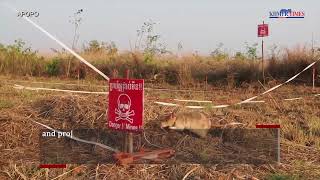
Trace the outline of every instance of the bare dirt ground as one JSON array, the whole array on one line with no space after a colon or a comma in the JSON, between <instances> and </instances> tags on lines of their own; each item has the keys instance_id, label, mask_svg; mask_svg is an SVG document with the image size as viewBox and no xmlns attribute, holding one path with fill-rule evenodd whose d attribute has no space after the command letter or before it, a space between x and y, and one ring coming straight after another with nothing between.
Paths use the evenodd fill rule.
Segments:
<instances>
[{"instance_id":1,"label":"bare dirt ground","mask_svg":"<svg viewBox=\"0 0 320 180\"><path fill-rule=\"evenodd\" d=\"M48 125L56 129L71 128L104 128L107 132L106 121L107 117L106 113L108 97L104 95L86 95L52 92L19 90L12 88L15 80L9 81L2 79L0 85L0 179L184 179L266 179L320 179L320 96L313 95L320 92L319 87L313 92L311 87L302 85L286 85L267 95L258 98L267 102L266 103L246 104L220 109L213 109L209 107L204 110L217 125L224 125L236 122L245 124L240 128L255 128L255 124L281 124L281 164L267 163L263 164L237 163L226 164L222 163L208 164L177 163L173 164L141 164L126 166L121 166L114 164L85 165L68 164L66 169L39 169L39 133L42 127L32 122L31 119ZM152 144L159 144L159 138L156 133L164 133L159 127L161 116L173 110L173 107L166 107L154 104L154 101L159 100L170 102L172 98L207 100L212 100L214 105L225 104L234 104L264 91L260 84L251 84L246 87L240 88L212 87L206 92L145 90L145 117L144 122L146 129L153 128L153 133L146 131L146 136ZM181 148L191 141L197 151L201 154L206 141L200 140L192 136L187 132L178 133L172 139L176 140L176 148ZM107 89L103 87L85 86L49 85L18 82L21 84L30 86L84 90L102 91ZM283 99L301 97L302 99L287 101ZM271 88L275 84L268 84L266 88ZM172 131L165 130L171 135L175 135ZM196 103L188 105L200 105ZM91 82L97 84L101 85L101 83Z\"/></svg>"}]
</instances>

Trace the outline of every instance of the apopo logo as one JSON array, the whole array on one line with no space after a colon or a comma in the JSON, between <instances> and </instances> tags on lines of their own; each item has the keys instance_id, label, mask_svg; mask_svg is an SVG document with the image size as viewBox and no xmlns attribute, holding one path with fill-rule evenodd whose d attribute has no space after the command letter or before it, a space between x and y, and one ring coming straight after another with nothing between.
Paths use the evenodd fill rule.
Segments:
<instances>
[{"instance_id":1,"label":"apopo logo","mask_svg":"<svg viewBox=\"0 0 320 180\"><path fill-rule=\"evenodd\" d=\"M17 15L17 17L39 17L40 13L39 15L39 12L35 11L19 11Z\"/></svg>"},{"instance_id":2,"label":"apopo logo","mask_svg":"<svg viewBox=\"0 0 320 180\"><path fill-rule=\"evenodd\" d=\"M279 11L270 11L269 14L269 18L304 18L305 16L305 12L303 11L295 11L291 9L282 9Z\"/></svg>"}]
</instances>

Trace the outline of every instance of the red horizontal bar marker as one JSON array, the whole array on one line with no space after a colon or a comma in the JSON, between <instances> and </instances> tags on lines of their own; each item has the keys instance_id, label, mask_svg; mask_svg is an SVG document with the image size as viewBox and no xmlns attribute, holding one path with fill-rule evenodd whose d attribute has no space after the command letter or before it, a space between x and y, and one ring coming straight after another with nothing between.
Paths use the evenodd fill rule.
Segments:
<instances>
[{"instance_id":1,"label":"red horizontal bar marker","mask_svg":"<svg viewBox=\"0 0 320 180\"><path fill-rule=\"evenodd\" d=\"M264 124L258 124L257 123L256 128L280 128L280 125L274 124L268 124L270 125Z\"/></svg>"},{"instance_id":2,"label":"red horizontal bar marker","mask_svg":"<svg viewBox=\"0 0 320 180\"><path fill-rule=\"evenodd\" d=\"M66 164L42 164L38 167L41 168L66 168Z\"/></svg>"}]
</instances>

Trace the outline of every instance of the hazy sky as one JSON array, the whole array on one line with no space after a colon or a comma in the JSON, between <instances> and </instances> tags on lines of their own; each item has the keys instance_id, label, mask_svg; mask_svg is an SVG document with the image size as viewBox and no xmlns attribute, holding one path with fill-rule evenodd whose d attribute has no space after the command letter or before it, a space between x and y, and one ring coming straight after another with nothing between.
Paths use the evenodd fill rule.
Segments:
<instances>
[{"instance_id":1,"label":"hazy sky","mask_svg":"<svg viewBox=\"0 0 320 180\"><path fill-rule=\"evenodd\" d=\"M243 50L245 42L253 43L262 41L257 36L257 25L263 20L270 25L270 37L265 39L267 47L273 44L283 47L290 47L300 44L310 46L313 32L316 45L320 46L320 0L285 0L281 1L276 0L196 0L76 0L12 0L6 1L19 10L39 11L40 16L32 19L67 45L71 45L73 36L73 25L69 22L70 16L79 9L83 9L83 21L80 27L80 37L78 46L91 40L107 41L114 41L121 51L130 49L129 40L133 44L136 39L136 31L145 21L150 20L157 23L154 31L161 35L161 39L167 46L169 50L176 51L179 41L183 46L183 52L192 52L197 51L203 54L210 53L221 41L230 52ZM27 22L9 9L4 6L0 5L0 43L7 44L13 43L14 40L20 38L24 40L35 49L46 52L50 52L50 48L61 48L57 44ZM268 19L269 11L277 11L283 8L305 11L305 19Z\"/></svg>"}]
</instances>

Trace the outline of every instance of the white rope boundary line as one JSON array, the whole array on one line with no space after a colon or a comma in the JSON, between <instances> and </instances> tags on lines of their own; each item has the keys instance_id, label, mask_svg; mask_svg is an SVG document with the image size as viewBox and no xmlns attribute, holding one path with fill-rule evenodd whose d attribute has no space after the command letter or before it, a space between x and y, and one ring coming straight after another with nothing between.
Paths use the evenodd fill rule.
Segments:
<instances>
[{"instance_id":1,"label":"white rope boundary line","mask_svg":"<svg viewBox=\"0 0 320 180\"><path fill-rule=\"evenodd\" d=\"M268 93L274 90L291 81L318 62L319 60L314 62L309 65L304 69L297 74L292 77L285 82L281 84L275 86L256 96L247 99L238 103L234 104L233 105L239 104L256 103L263 103L266 101L251 101L254 99L260 96ZM41 88L37 88L27 87L20 85L16 85L16 83L14 88L18 89L37 90L59 91L62 92L80 93L91 94L108 94L108 92L97 92L83 91L65 90L59 89ZM175 101L186 102L195 102L212 103L212 101L200 100L196 100L174 99ZM154 103L167 106L180 106L180 105L172 103L168 103L156 101ZM211 108L223 108L231 106L231 105L218 105L214 106L211 106ZM204 106L186 106L187 108L198 109L205 108ZM291 101L295 100L304 99L301 97L297 97L299 98L295 98L283 99L286 101ZM313 96L320 96L320 94L317 94Z\"/></svg>"},{"instance_id":2,"label":"white rope boundary line","mask_svg":"<svg viewBox=\"0 0 320 180\"><path fill-rule=\"evenodd\" d=\"M23 89L27 90L40 91L48 91L67 92L73 93L88 94L98 94L107 95L110 93L99 91L100 92L84 91L73 90L57 89L48 88L30 87L24 86L16 84L15 83L13 88L21 90ZM214 103L211 101L193 100L186 100L174 99L175 101L186 102L191 102L208 103ZM172 103L156 102L158 104L173 106L177 106L176 105ZM304 99L301 97L296 98L284 99L286 101L291 101L295 100ZM250 102L245 102L248 103L263 103L266 101L248 101ZM217 106L213 106L216 107L225 107L229 105L219 105ZM194 108L200 108L197 106L187 106L185 107ZM317 96L316 94L315 96Z\"/></svg>"},{"instance_id":3,"label":"white rope boundary line","mask_svg":"<svg viewBox=\"0 0 320 180\"><path fill-rule=\"evenodd\" d=\"M302 73L317 63L320 59L317 60L310 64L301 71L286 81L267 90L262 93L255 96L247 99L235 104L229 105L222 105L212 106L212 108L223 108L228 107L234 105L239 105L249 103L263 103L266 101L251 101L258 97L268 93L288 83L297 77ZM156 104L168 106L180 106L180 105L172 103L168 103L156 101L157 102L153 102ZM205 108L204 106L185 106L188 108L198 109ZM178 101L191 102L205 102L207 101L189 100L180 100ZM289 101L298 100L303 98L300 97L298 98L285 99L283 100ZM317 94L313 96L320 96L320 94ZM175 100L177 100L176 98Z\"/></svg>"},{"instance_id":4,"label":"white rope boundary line","mask_svg":"<svg viewBox=\"0 0 320 180\"><path fill-rule=\"evenodd\" d=\"M200 100L186 100L174 99L174 101L185 102L194 102L207 103L212 103L212 101Z\"/></svg>"},{"instance_id":5,"label":"white rope boundary line","mask_svg":"<svg viewBox=\"0 0 320 180\"><path fill-rule=\"evenodd\" d=\"M73 93L90 94L98 94L107 95L110 93L106 92L98 92L82 91L68 90L60 89L42 88L27 87L25 86L15 84L13 88L22 90L23 89L37 91L48 91L67 92ZM213 106L185 106L185 107L193 109L202 109L207 107L216 108L225 108L230 106L232 105L217 105ZM166 106L180 106L179 104L169 103L157 101L153 103ZM212 101L191 100L183 100L175 99L173 100L184 102L208 102L212 103ZM257 103L264 103L266 102L262 100L260 101L247 101L242 103L242 104ZM304 99L302 97L298 97L296 98L292 98L282 99L285 101L291 101ZM315 97L320 96L320 94L316 94Z\"/></svg>"},{"instance_id":6,"label":"white rope boundary line","mask_svg":"<svg viewBox=\"0 0 320 180\"><path fill-rule=\"evenodd\" d=\"M0 79L1 81L5 81L15 83L24 83L39 84L56 85L73 86L93 87L106 88L110 87L107 85L100 85L84 84L66 83L62 83L52 82L52 83L37 81L30 81L14 80ZM183 89L174 89L156 88L150 88L146 87L145 90L152 91L164 91L181 92L211 92L208 90L201 90Z\"/></svg>"},{"instance_id":7,"label":"white rope boundary line","mask_svg":"<svg viewBox=\"0 0 320 180\"><path fill-rule=\"evenodd\" d=\"M20 85L15 84L14 87L15 89L19 89L21 90L23 89L37 91L41 90L44 91L49 91L66 92L74 93L89 94L101 94L106 95L110 93L106 92L99 92L83 91L70 90L58 89L44 88L40 88L28 87Z\"/></svg>"},{"instance_id":8,"label":"white rope boundary line","mask_svg":"<svg viewBox=\"0 0 320 180\"><path fill-rule=\"evenodd\" d=\"M41 84L52 85L56 85L73 86L90 87L95 87L106 88L110 87L108 85L102 86L104 85L98 85L82 84L66 83L62 83L52 82L52 83L37 81L30 81L14 80L0 79L0 81L4 81L8 83L8 84L10 83L14 84L15 83L20 83L37 84Z\"/></svg>"},{"instance_id":9,"label":"white rope boundary line","mask_svg":"<svg viewBox=\"0 0 320 180\"><path fill-rule=\"evenodd\" d=\"M192 109L203 109L208 107L211 108L225 108L233 105L217 105L215 106L184 106L184 107ZM157 101L153 103L166 106L171 106L175 107L178 106L182 106L178 104L163 102ZM304 98L302 97L299 97L295 98L291 98L283 99L283 101L290 101L301 100ZM263 101L248 101L241 104L248 104L253 103L251 104L258 103L265 103L265 101L261 100ZM320 96L320 94L317 94L313 96L316 96L314 97ZM193 102L195 101L190 101Z\"/></svg>"},{"instance_id":10,"label":"white rope boundary line","mask_svg":"<svg viewBox=\"0 0 320 180\"><path fill-rule=\"evenodd\" d=\"M179 92L202 92L200 93L205 92L211 92L208 90L200 90L184 89L175 89L159 88L145 88L145 90L156 91L164 91Z\"/></svg>"},{"instance_id":11,"label":"white rope boundary line","mask_svg":"<svg viewBox=\"0 0 320 180\"><path fill-rule=\"evenodd\" d=\"M66 45L63 43L58 39L51 34L40 26L34 22L29 18L25 16L23 18L28 22L31 24L46 35L51 39L58 43L61 46L67 50L73 55L77 58L82 62L88 66L92 69L99 74L108 81L109 81L109 77L107 76L91 64L78 54ZM8 8L12 10L16 13L18 13L18 10L10 5L9 4L5 4Z\"/></svg>"},{"instance_id":12,"label":"white rope boundary line","mask_svg":"<svg viewBox=\"0 0 320 180\"><path fill-rule=\"evenodd\" d=\"M105 149L107 149L114 152L119 152L119 150L113 148L100 143L95 142L93 141L89 141L78 138L75 136L64 136L74 140L85 143L90 144L96 145L101 147ZM57 130L54 129L46 125L33 120L31 120L31 121L48 129L52 131L59 132L57 133L62 133L61 131Z\"/></svg>"},{"instance_id":13,"label":"white rope boundary line","mask_svg":"<svg viewBox=\"0 0 320 180\"><path fill-rule=\"evenodd\" d=\"M302 97L298 97L296 98L289 98L283 100L285 101L291 101L304 99Z\"/></svg>"},{"instance_id":14,"label":"white rope boundary line","mask_svg":"<svg viewBox=\"0 0 320 180\"><path fill-rule=\"evenodd\" d=\"M236 104L241 104L252 100L260 96L268 93L282 86L283 85L288 83L294 79L302 73L311 67L320 60L318 59L319 60L312 62L314 63L309 64L308 66L298 73L283 83L280 84L273 87L258 95L247 99Z\"/></svg>"}]
</instances>

